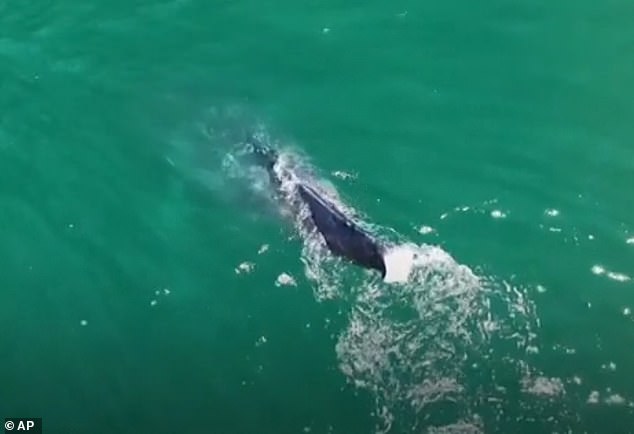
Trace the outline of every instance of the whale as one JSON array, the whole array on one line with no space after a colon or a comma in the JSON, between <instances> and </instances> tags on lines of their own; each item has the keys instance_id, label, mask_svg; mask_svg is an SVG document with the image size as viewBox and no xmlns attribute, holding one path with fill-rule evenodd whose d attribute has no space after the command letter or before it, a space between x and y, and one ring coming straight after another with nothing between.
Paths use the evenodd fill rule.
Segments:
<instances>
[{"instance_id":1,"label":"whale","mask_svg":"<svg viewBox=\"0 0 634 434\"><path fill-rule=\"evenodd\" d=\"M308 220L321 235L329 251L335 256L343 258L361 267L379 272L383 279L386 274L386 268L384 256L385 248L375 238L341 210L331 201L306 181L297 177L293 185L293 196L299 200L308 210L309 216ZM247 151L253 156L255 163L267 170L272 185L279 189L282 184L281 174L275 170L280 154L274 149L264 144L253 136L249 136L246 141Z\"/></svg>"}]
</instances>

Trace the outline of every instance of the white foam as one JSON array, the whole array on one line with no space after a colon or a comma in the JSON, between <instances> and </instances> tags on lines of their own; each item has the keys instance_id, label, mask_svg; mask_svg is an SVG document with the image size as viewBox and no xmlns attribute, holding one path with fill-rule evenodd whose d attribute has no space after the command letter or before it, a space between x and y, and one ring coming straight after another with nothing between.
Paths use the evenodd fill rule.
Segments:
<instances>
[{"instance_id":1,"label":"white foam","mask_svg":"<svg viewBox=\"0 0 634 434\"><path fill-rule=\"evenodd\" d=\"M614 272L611 271L607 273L608 278L609 278L616 281L622 282L626 282L630 280L631 279L629 276L622 273Z\"/></svg>"},{"instance_id":2,"label":"white foam","mask_svg":"<svg viewBox=\"0 0 634 434\"><path fill-rule=\"evenodd\" d=\"M294 278L288 274L284 273L281 273L278 277L276 281L276 286L297 286L297 284Z\"/></svg>"},{"instance_id":3,"label":"white foam","mask_svg":"<svg viewBox=\"0 0 634 434\"><path fill-rule=\"evenodd\" d=\"M608 405L622 405L626 403L626 401L621 395L617 394L614 394L609 396L605 399L605 403Z\"/></svg>"},{"instance_id":4,"label":"white foam","mask_svg":"<svg viewBox=\"0 0 634 434\"><path fill-rule=\"evenodd\" d=\"M613 362L609 362L608 364L604 364L602 365L602 369L612 371L616 371L616 364Z\"/></svg>"},{"instance_id":5,"label":"white foam","mask_svg":"<svg viewBox=\"0 0 634 434\"><path fill-rule=\"evenodd\" d=\"M563 383L559 378L549 378L541 376L533 379L527 379L523 380L523 388L525 392L536 395L549 396L554 396L564 394L565 390Z\"/></svg>"},{"instance_id":6,"label":"white foam","mask_svg":"<svg viewBox=\"0 0 634 434\"><path fill-rule=\"evenodd\" d=\"M590 404L597 404L599 403L600 395L599 391L592 391L589 396L587 400L587 403Z\"/></svg>"},{"instance_id":7,"label":"white foam","mask_svg":"<svg viewBox=\"0 0 634 434\"><path fill-rule=\"evenodd\" d=\"M493 210L491 213L491 217L497 219L499 219L506 218L506 214L503 211L499 210Z\"/></svg>"},{"instance_id":8,"label":"white foam","mask_svg":"<svg viewBox=\"0 0 634 434\"><path fill-rule=\"evenodd\" d=\"M236 274L248 273L252 272L255 266L255 264L254 263L246 261L242 263L237 267L234 270Z\"/></svg>"},{"instance_id":9,"label":"white foam","mask_svg":"<svg viewBox=\"0 0 634 434\"><path fill-rule=\"evenodd\" d=\"M591 269L592 273L596 275L601 275L605 273L605 268L600 265L594 265Z\"/></svg>"},{"instance_id":10,"label":"white foam","mask_svg":"<svg viewBox=\"0 0 634 434\"><path fill-rule=\"evenodd\" d=\"M336 348L341 370L356 387L372 391L376 401L375 413L381 422L378 432L391 432L390 427L395 420L416 419L437 403L455 403L464 408L470 404L463 399L467 386L462 380L466 364L474 361L466 356L488 336L477 327L486 317L484 291L479 280L468 267L458 264L447 252L436 246L405 244L390 249L387 254L388 278L394 277L394 267L409 278L408 283L388 288L370 281L359 293L350 314L348 327L339 337ZM501 323L500 331L493 326L492 334L501 334L505 324ZM448 423L460 423L460 420L453 420Z\"/></svg>"},{"instance_id":11,"label":"white foam","mask_svg":"<svg viewBox=\"0 0 634 434\"><path fill-rule=\"evenodd\" d=\"M476 422L462 421L447 425L443 426L435 426L431 427L426 431L430 434L479 434L484 432L483 428L481 427L481 423Z\"/></svg>"},{"instance_id":12,"label":"white foam","mask_svg":"<svg viewBox=\"0 0 634 434\"><path fill-rule=\"evenodd\" d=\"M592 273L596 275L606 275L609 279L620 282L627 282L631 280L631 277L625 274L617 272L606 270L606 268L600 265L594 265L591 269Z\"/></svg>"},{"instance_id":13,"label":"white foam","mask_svg":"<svg viewBox=\"0 0 634 434\"><path fill-rule=\"evenodd\" d=\"M332 175L340 179L345 180L352 179L356 179L357 175L356 174L352 174L348 172L338 170L336 171L331 172Z\"/></svg>"},{"instance_id":14,"label":"white foam","mask_svg":"<svg viewBox=\"0 0 634 434\"><path fill-rule=\"evenodd\" d=\"M415 245L404 244L388 249L384 256L384 260L386 268L386 273L384 281L388 283L394 283L398 282L402 283L407 282L414 266L414 262L417 256Z\"/></svg>"},{"instance_id":15,"label":"white foam","mask_svg":"<svg viewBox=\"0 0 634 434\"><path fill-rule=\"evenodd\" d=\"M422 225L418 230L419 233L424 235L429 234L434 232L434 228L431 228L433 227Z\"/></svg>"}]
</instances>

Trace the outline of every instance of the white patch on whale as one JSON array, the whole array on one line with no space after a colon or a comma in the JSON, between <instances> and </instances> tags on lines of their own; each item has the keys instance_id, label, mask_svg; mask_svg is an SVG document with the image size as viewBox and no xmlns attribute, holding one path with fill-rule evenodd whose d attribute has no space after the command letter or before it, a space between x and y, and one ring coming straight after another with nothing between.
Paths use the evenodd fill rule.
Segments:
<instances>
[{"instance_id":1,"label":"white patch on whale","mask_svg":"<svg viewBox=\"0 0 634 434\"><path fill-rule=\"evenodd\" d=\"M384 255L384 260L386 268L386 273L384 281L388 283L394 283L398 282L402 283L407 282L414 266L414 262L417 257L416 245L404 244L387 249Z\"/></svg>"}]
</instances>

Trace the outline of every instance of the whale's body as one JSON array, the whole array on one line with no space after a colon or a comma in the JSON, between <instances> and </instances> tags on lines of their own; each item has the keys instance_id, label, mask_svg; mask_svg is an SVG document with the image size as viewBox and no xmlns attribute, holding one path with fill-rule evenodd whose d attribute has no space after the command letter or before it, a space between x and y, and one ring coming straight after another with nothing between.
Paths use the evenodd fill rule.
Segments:
<instances>
[{"instance_id":1,"label":"whale's body","mask_svg":"<svg viewBox=\"0 0 634 434\"><path fill-rule=\"evenodd\" d=\"M383 253L383 247L378 244L369 233L365 231L357 224L314 188L299 179L295 184L296 194L308 208L310 215L310 220L316 229L323 237L328 248L334 255L345 258L362 267L379 271L382 277L385 277L386 269ZM247 143L258 164L266 168L272 183L277 186L281 185L281 180L274 169L279 157L274 150L263 145L255 139L249 138Z\"/></svg>"}]
</instances>

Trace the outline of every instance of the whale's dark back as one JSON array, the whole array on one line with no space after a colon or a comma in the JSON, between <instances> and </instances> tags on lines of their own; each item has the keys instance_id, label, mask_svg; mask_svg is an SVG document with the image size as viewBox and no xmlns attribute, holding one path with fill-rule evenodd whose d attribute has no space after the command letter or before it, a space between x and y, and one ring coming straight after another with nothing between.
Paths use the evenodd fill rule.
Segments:
<instances>
[{"instance_id":1,"label":"whale's dark back","mask_svg":"<svg viewBox=\"0 0 634 434\"><path fill-rule=\"evenodd\" d=\"M299 183L298 188L300 195L309 208L313 222L324 238L327 245L333 254L344 257L361 266L378 270L384 278L386 271L383 255L380 248L372 238L343 214L332 204L327 201L317 192L308 186Z\"/></svg>"},{"instance_id":2,"label":"whale's dark back","mask_svg":"<svg viewBox=\"0 0 634 434\"><path fill-rule=\"evenodd\" d=\"M345 258L363 267L378 270L384 278L386 270L381 248L372 237L355 224L331 203L311 187L300 182L297 187L299 195L304 203L309 207L311 219L317 229L322 235L330 251L334 254ZM246 141L257 163L267 169L273 184L279 186L280 182L274 170L278 155L274 150L264 145L251 135Z\"/></svg>"}]
</instances>

